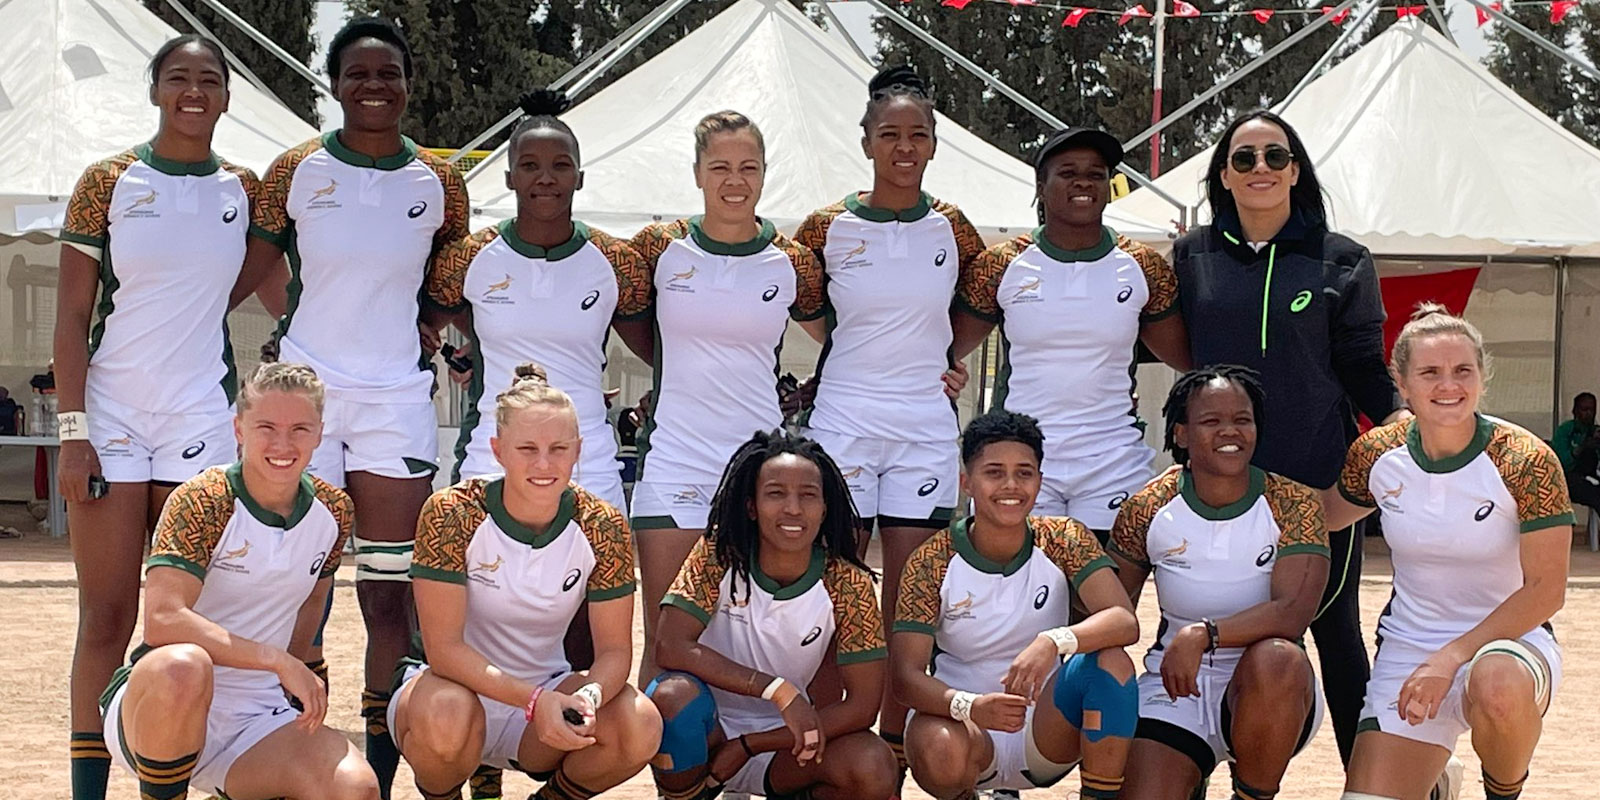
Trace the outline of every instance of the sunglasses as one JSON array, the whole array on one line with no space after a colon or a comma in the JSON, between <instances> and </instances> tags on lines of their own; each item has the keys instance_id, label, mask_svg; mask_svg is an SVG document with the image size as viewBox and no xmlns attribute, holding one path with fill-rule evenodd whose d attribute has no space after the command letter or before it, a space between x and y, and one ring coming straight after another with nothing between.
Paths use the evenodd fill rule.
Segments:
<instances>
[{"instance_id":1,"label":"sunglasses","mask_svg":"<svg viewBox=\"0 0 1600 800\"><path fill-rule=\"evenodd\" d=\"M1268 168L1274 171L1280 171L1288 167L1295 158L1294 154L1287 148L1275 144L1260 148L1245 146L1233 151L1229 160L1230 165L1236 172L1247 173L1253 170L1258 162L1258 158L1264 160Z\"/></svg>"}]
</instances>

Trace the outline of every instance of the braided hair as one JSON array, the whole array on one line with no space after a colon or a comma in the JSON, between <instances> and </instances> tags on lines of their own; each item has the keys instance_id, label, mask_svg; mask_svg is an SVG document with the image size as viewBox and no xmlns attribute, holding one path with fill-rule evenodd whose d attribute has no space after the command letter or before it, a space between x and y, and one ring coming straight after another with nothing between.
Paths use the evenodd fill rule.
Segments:
<instances>
[{"instance_id":1,"label":"braided hair","mask_svg":"<svg viewBox=\"0 0 1600 800\"><path fill-rule=\"evenodd\" d=\"M877 112L895 98L909 97L926 112L930 129L935 125L934 105L926 82L908 65L884 66L868 83L869 99L861 122L864 132L869 127L872 119Z\"/></svg>"},{"instance_id":2,"label":"braided hair","mask_svg":"<svg viewBox=\"0 0 1600 800\"><path fill-rule=\"evenodd\" d=\"M519 136L527 132L537 130L555 130L565 135L571 141L573 161L579 162L579 145L576 135L569 126L557 117L572 106L571 98L563 91L546 88L540 88L521 95L518 104L525 115L514 127L508 139L507 149L514 153Z\"/></svg>"},{"instance_id":3,"label":"braided hair","mask_svg":"<svg viewBox=\"0 0 1600 800\"><path fill-rule=\"evenodd\" d=\"M1229 364L1220 364L1194 369L1184 374L1175 382L1163 407L1163 414L1166 426L1164 448L1172 454L1175 462L1186 466L1189 461L1188 449L1176 445L1175 434L1176 425L1188 423L1188 402L1199 390L1212 381L1221 380L1232 384L1244 390L1250 400L1256 424L1260 426L1264 415L1264 392L1258 373L1251 368Z\"/></svg>"},{"instance_id":4,"label":"braided hair","mask_svg":"<svg viewBox=\"0 0 1600 800\"><path fill-rule=\"evenodd\" d=\"M814 440L778 430L757 432L736 451L726 468L711 503L705 535L710 541L719 564L744 580L748 597L751 566L758 556L760 544L759 524L750 513L749 504L756 495L760 469L767 461L784 454L793 454L816 464L821 475L822 496L826 509L815 543L830 557L836 557L865 571L876 580L876 575L857 555L857 531L861 524L844 477L836 464ZM731 592L736 595L738 582L734 580Z\"/></svg>"}]
</instances>

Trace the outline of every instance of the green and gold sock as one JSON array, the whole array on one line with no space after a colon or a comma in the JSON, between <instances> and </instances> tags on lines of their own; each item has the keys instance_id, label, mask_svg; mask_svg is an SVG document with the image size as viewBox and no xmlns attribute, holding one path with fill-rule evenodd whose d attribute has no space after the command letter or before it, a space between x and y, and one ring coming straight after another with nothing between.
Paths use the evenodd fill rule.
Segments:
<instances>
[{"instance_id":1,"label":"green and gold sock","mask_svg":"<svg viewBox=\"0 0 1600 800\"><path fill-rule=\"evenodd\" d=\"M380 795L383 800L390 800L394 777L398 767L400 754L387 727L387 711L390 700L390 692L367 689L362 692L362 704L361 715L366 720L365 743L365 757L375 773L379 783Z\"/></svg>"},{"instance_id":2,"label":"green and gold sock","mask_svg":"<svg viewBox=\"0 0 1600 800\"><path fill-rule=\"evenodd\" d=\"M1123 778L1119 776L1114 778L1096 775L1089 772L1080 770L1080 777L1082 786L1081 797L1085 800L1114 800L1118 797L1124 782Z\"/></svg>"},{"instance_id":3,"label":"green and gold sock","mask_svg":"<svg viewBox=\"0 0 1600 800\"><path fill-rule=\"evenodd\" d=\"M73 732L70 736L70 779L72 800L105 800L111 759L102 732Z\"/></svg>"},{"instance_id":4,"label":"green and gold sock","mask_svg":"<svg viewBox=\"0 0 1600 800\"><path fill-rule=\"evenodd\" d=\"M1234 800L1274 800L1279 790L1262 790L1244 783L1235 776L1232 783Z\"/></svg>"},{"instance_id":5,"label":"green and gold sock","mask_svg":"<svg viewBox=\"0 0 1600 800\"><path fill-rule=\"evenodd\" d=\"M330 686L329 681L329 669L325 659L317 659L305 662L306 667L323 683L325 690Z\"/></svg>"},{"instance_id":6,"label":"green and gold sock","mask_svg":"<svg viewBox=\"0 0 1600 800\"><path fill-rule=\"evenodd\" d=\"M1490 776L1486 770L1482 775L1487 800L1518 800L1529 776L1528 772L1514 782L1501 782Z\"/></svg>"},{"instance_id":7,"label":"green and gold sock","mask_svg":"<svg viewBox=\"0 0 1600 800\"><path fill-rule=\"evenodd\" d=\"M502 788L503 770L487 765L480 765L469 780L472 800L499 800L502 796Z\"/></svg>"},{"instance_id":8,"label":"green and gold sock","mask_svg":"<svg viewBox=\"0 0 1600 800\"><path fill-rule=\"evenodd\" d=\"M558 769L539 791L533 795L533 800L588 800L600 793L573 782L562 769Z\"/></svg>"},{"instance_id":9,"label":"green and gold sock","mask_svg":"<svg viewBox=\"0 0 1600 800\"><path fill-rule=\"evenodd\" d=\"M173 760L157 760L134 754L133 761L140 788L141 800L172 800L187 796L190 780L198 759L198 753L192 753Z\"/></svg>"},{"instance_id":10,"label":"green and gold sock","mask_svg":"<svg viewBox=\"0 0 1600 800\"><path fill-rule=\"evenodd\" d=\"M419 793L424 800L460 800L462 784L458 784L454 787L448 790L440 792L433 792L424 787L420 783L416 783L416 787Z\"/></svg>"}]
</instances>

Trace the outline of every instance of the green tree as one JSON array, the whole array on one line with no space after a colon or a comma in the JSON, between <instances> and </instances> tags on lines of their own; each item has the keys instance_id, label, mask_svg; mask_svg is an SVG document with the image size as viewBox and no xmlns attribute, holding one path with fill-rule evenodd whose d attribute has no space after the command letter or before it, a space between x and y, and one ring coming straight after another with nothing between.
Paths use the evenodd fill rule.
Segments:
<instances>
[{"instance_id":1,"label":"green tree","mask_svg":"<svg viewBox=\"0 0 1600 800\"><path fill-rule=\"evenodd\" d=\"M1491 51L1486 63L1491 72L1534 106L1580 136L1587 134L1595 142L1593 130L1585 127L1594 118L1593 103L1583 103L1581 89L1593 98L1594 86L1563 61L1502 23L1490 22L1486 29ZM1508 5L1506 14L1549 41L1573 51L1575 42L1585 38L1582 33L1589 14L1570 13L1560 25L1551 22L1549 6L1541 4Z\"/></svg>"},{"instance_id":2,"label":"green tree","mask_svg":"<svg viewBox=\"0 0 1600 800\"><path fill-rule=\"evenodd\" d=\"M1574 72L1574 77L1580 101L1577 105L1580 128L1578 132L1592 144L1600 147L1600 82L1586 75ZM1586 3L1568 17L1569 20L1581 15L1577 36L1581 54L1591 64L1600 66L1600 4Z\"/></svg>"},{"instance_id":3,"label":"green tree","mask_svg":"<svg viewBox=\"0 0 1600 800\"><path fill-rule=\"evenodd\" d=\"M183 5L218 38L221 43L239 57L290 110L313 126L321 124L316 109L317 91L309 81L257 44L246 34L216 14L209 6L195 0ZM232 10L302 63L308 63L317 45L312 29L316 0L255 0L228 4ZM180 32L192 32L191 26L164 0L144 0L144 5Z\"/></svg>"}]
</instances>

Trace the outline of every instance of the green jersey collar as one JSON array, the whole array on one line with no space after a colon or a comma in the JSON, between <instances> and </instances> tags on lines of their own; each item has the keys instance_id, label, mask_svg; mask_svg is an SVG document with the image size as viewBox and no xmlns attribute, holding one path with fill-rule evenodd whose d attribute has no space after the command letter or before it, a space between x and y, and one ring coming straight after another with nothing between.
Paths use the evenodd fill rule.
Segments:
<instances>
[{"instance_id":1,"label":"green jersey collar","mask_svg":"<svg viewBox=\"0 0 1600 800\"><path fill-rule=\"evenodd\" d=\"M207 159L199 162L181 162L161 157L154 153L152 142L135 145L134 153L138 159L159 172L174 176L207 176L216 173L221 166L220 159L213 153L209 153Z\"/></svg>"},{"instance_id":2,"label":"green jersey collar","mask_svg":"<svg viewBox=\"0 0 1600 800\"><path fill-rule=\"evenodd\" d=\"M407 137L401 136L401 149L398 153L378 158L374 158L354 151L342 144L338 136L340 131L336 130L324 134L321 141L324 148L338 160L352 166L390 171L398 169L414 160L418 151L417 145Z\"/></svg>"},{"instance_id":3,"label":"green jersey collar","mask_svg":"<svg viewBox=\"0 0 1600 800\"><path fill-rule=\"evenodd\" d=\"M559 536L567 527L576 514L576 495L570 488L563 491L556 516L542 532L537 532L515 520L504 506L504 478L499 478L488 484L485 490L485 503L496 525L509 537L536 549L544 547Z\"/></svg>"},{"instance_id":4,"label":"green jersey collar","mask_svg":"<svg viewBox=\"0 0 1600 800\"><path fill-rule=\"evenodd\" d=\"M1424 450L1419 427L1416 422L1412 420L1406 435L1406 443L1409 454L1417 465L1427 472L1436 474L1453 472L1465 466L1485 450L1494 431L1494 424L1480 414L1475 414L1475 431L1473 437L1465 449L1458 454L1436 460L1427 456Z\"/></svg>"},{"instance_id":5,"label":"green jersey collar","mask_svg":"<svg viewBox=\"0 0 1600 800\"><path fill-rule=\"evenodd\" d=\"M863 204L858 193L853 192L844 199L843 203L850 212L860 218L871 222L884 223L895 221L904 222L912 222L922 219L930 212L932 199L926 192L920 193L917 204L907 209L898 211L873 207Z\"/></svg>"},{"instance_id":6,"label":"green jersey collar","mask_svg":"<svg viewBox=\"0 0 1600 800\"><path fill-rule=\"evenodd\" d=\"M1182 496L1191 510L1204 519L1217 521L1234 519L1242 515L1250 509L1262 495L1265 487L1265 471L1251 465L1249 469L1249 483L1245 494L1238 500L1220 508L1208 505L1199 496L1194 486L1192 473L1185 468L1178 477Z\"/></svg>"},{"instance_id":7,"label":"green jersey collar","mask_svg":"<svg viewBox=\"0 0 1600 800\"><path fill-rule=\"evenodd\" d=\"M303 519L310 509L315 497L315 491L309 474L302 474L293 507L287 518L260 505L250 494L243 478L242 462L236 462L225 469L225 474L234 496L242 502L247 510L256 520L265 525L284 530L292 529Z\"/></svg>"},{"instance_id":8,"label":"green jersey collar","mask_svg":"<svg viewBox=\"0 0 1600 800\"><path fill-rule=\"evenodd\" d=\"M801 596L820 580L825 570L826 562L826 551L819 546L812 549L810 563L805 573L796 581L785 586L780 584L761 570L758 557L752 557L749 567L752 581L764 591L773 596L777 600L788 600Z\"/></svg>"},{"instance_id":9,"label":"green jersey collar","mask_svg":"<svg viewBox=\"0 0 1600 800\"><path fill-rule=\"evenodd\" d=\"M1010 576L1019 570L1031 557L1034 545L1035 534L1030 521L1027 525L1025 538L1022 545L1009 562L1002 564L983 556L977 549L971 538L973 518L969 516L956 521L950 528L953 545L960 556L972 567L986 573Z\"/></svg>"},{"instance_id":10,"label":"green jersey collar","mask_svg":"<svg viewBox=\"0 0 1600 800\"><path fill-rule=\"evenodd\" d=\"M1100 241L1092 247L1084 250L1067 250L1056 246L1046 238L1044 226L1040 226L1033 231L1033 240L1037 247L1052 259L1064 263L1097 261L1109 254L1116 245L1116 234L1111 228L1102 226L1102 233Z\"/></svg>"},{"instance_id":11,"label":"green jersey collar","mask_svg":"<svg viewBox=\"0 0 1600 800\"><path fill-rule=\"evenodd\" d=\"M760 230L755 238L739 243L724 243L713 239L704 232L701 225L704 216L694 216L689 221L690 235L697 246L709 254L724 256L746 256L753 255L764 249L772 242L776 235L775 227L769 220L758 218Z\"/></svg>"},{"instance_id":12,"label":"green jersey collar","mask_svg":"<svg viewBox=\"0 0 1600 800\"><path fill-rule=\"evenodd\" d=\"M498 234L516 252L524 257L554 262L564 259L578 252L589 239L589 230L582 222L572 221L573 233L567 241L553 247L547 248L525 242L516 232L516 219L507 219L498 224Z\"/></svg>"}]
</instances>

